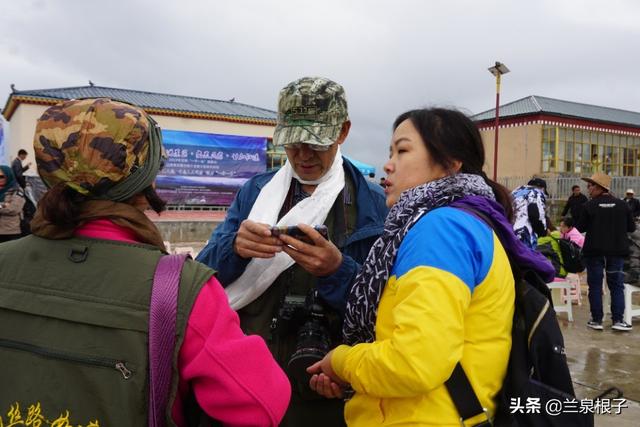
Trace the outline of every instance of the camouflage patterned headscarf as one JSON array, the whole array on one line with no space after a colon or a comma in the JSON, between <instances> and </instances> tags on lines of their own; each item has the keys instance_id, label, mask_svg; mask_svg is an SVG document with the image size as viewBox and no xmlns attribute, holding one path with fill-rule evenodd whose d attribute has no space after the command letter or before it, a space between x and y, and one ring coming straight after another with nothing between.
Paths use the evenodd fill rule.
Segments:
<instances>
[{"instance_id":1,"label":"camouflage patterned headscarf","mask_svg":"<svg viewBox=\"0 0 640 427\"><path fill-rule=\"evenodd\" d=\"M37 123L34 141L34 149L39 174L49 188L61 182L92 199L100 199L116 201L125 201L151 185L160 169L162 158L162 142L159 128L153 119L139 107L105 98L66 101L46 110Z\"/></svg>"}]
</instances>

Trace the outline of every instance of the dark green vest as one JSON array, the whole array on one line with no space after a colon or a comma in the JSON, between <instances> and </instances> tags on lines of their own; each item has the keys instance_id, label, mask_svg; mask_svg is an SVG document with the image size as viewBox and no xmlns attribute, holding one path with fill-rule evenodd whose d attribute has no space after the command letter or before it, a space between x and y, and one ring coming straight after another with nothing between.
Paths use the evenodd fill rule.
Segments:
<instances>
[{"instance_id":1,"label":"dark green vest","mask_svg":"<svg viewBox=\"0 0 640 427\"><path fill-rule=\"evenodd\" d=\"M20 415L25 422L29 416L52 422L60 418L67 418L71 426L147 426L148 400L148 312L154 270L162 254L157 248L148 245L90 239L51 240L30 236L19 240L0 245L0 417L5 426ZM183 339L188 316L197 294L214 272L198 263L188 261L183 269L180 286L177 319L177 343L175 351L171 397L168 408L168 425L174 425L169 416L177 387L177 355Z\"/></svg>"}]
</instances>

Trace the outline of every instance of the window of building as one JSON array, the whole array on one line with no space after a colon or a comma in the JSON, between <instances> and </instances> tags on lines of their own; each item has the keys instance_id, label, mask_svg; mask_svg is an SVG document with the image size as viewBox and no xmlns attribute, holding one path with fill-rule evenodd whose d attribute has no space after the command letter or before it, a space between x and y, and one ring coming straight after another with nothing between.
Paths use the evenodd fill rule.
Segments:
<instances>
[{"instance_id":1,"label":"window of building","mask_svg":"<svg viewBox=\"0 0 640 427\"><path fill-rule=\"evenodd\" d=\"M542 160L541 171L574 174L587 174L599 172L620 176L632 176L640 174L640 137L634 137L608 132L591 131L557 126L543 126L542 133Z\"/></svg>"},{"instance_id":2,"label":"window of building","mask_svg":"<svg viewBox=\"0 0 640 427\"><path fill-rule=\"evenodd\" d=\"M287 158L286 153L283 146L274 147L272 139L268 139L267 146L267 170L271 170L280 168L285 163Z\"/></svg>"}]
</instances>

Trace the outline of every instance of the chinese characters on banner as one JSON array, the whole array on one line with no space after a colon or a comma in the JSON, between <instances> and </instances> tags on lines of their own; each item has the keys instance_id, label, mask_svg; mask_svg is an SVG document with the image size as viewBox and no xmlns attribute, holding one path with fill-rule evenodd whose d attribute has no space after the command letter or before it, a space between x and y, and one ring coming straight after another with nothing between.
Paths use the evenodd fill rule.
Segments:
<instances>
[{"instance_id":1,"label":"chinese characters on banner","mask_svg":"<svg viewBox=\"0 0 640 427\"><path fill-rule=\"evenodd\" d=\"M237 191L247 180L255 175L266 171L266 153L267 139L263 137L250 137L167 130L162 130L164 146L168 155L168 160L156 180L157 191L169 204L208 205L230 206Z\"/></svg>"}]
</instances>

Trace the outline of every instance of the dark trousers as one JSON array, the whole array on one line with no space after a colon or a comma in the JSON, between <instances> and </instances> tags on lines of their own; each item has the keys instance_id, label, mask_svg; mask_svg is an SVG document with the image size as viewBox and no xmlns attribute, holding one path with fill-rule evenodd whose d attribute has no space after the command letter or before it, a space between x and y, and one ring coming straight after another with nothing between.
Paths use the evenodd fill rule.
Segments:
<instances>
[{"instance_id":1,"label":"dark trousers","mask_svg":"<svg viewBox=\"0 0 640 427\"><path fill-rule=\"evenodd\" d=\"M587 271L587 279L589 290L589 299L591 315L593 321L601 322L603 318L602 291L603 278L606 267L606 277L611 299L611 310L613 323L622 321L625 308L624 297L623 268L623 257L615 256L593 256L584 258Z\"/></svg>"},{"instance_id":2,"label":"dark trousers","mask_svg":"<svg viewBox=\"0 0 640 427\"><path fill-rule=\"evenodd\" d=\"M307 401L302 399L296 391L292 390L291 401L284 418L279 427L345 427L344 412L344 401L341 399L330 399L320 398L316 400Z\"/></svg>"}]
</instances>

